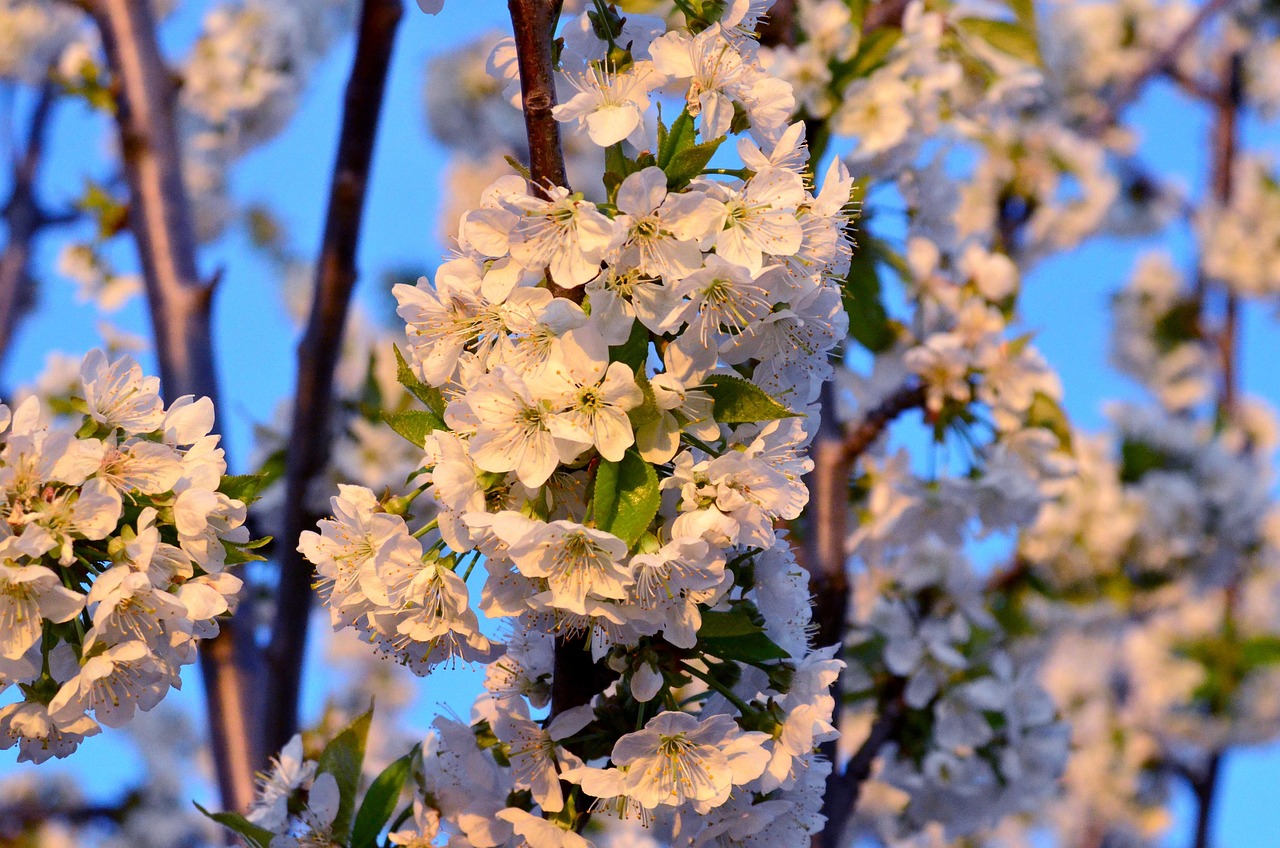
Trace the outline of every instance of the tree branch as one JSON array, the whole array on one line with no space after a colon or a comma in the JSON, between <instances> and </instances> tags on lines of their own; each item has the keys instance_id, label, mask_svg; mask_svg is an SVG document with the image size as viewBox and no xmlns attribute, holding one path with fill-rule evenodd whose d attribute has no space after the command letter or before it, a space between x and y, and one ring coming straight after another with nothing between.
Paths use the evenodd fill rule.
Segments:
<instances>
[{"instance_id":1,"label":"tree branch","mask_svg":"<svg viewBox=\"0 0 1280 848\"><path fill-rule=\"evenodd\" d=\"M1221 95L1215 102L1215 119L1212 138L1211 190L1216 204L1225 208L1231 203L1239 132L1239 110L1243 95L1242 55L1236 51L1228 57L1220 89ZM1226 286L1223 324L1217 337L1222 371L1218 402L1219 416L1225 419L1234 414L1237 408L1238 392L1239 302L1235 293Z\"/></svg>"},{"instance_id":2,"label":"tree branch","mask_svg":"<svg viewBox=\"0 0 1280 848\"><path fill-rule=\"evenodd\" d=\"M840 848L848 842L843 838L849 822L856 810L862 787L870 777L875 761L885 746L901 733L908 709L903 698L907 682L905 678L892 677L881 694L878 711L866 738L842 770L835 766L828 779L823 808L827 821L822 832L814 836L812 848Z\"/></svg>"},{"instance_id":3,"label":"tree branch","mask_svg":"<svg viewBox=\"0 0 1280 848\"><path fill-rule=\"evenodd\" d=\"M874 4L865 12L862 29L864 33L885 26L900 26L907 8L910 4L908 0L882 0Z\"/></svg>"},{"instance_id":4,"label":"tree branch","mask_svg":"<svg viewBox=\"0 0 1280 848\"><path fill-rule=\"evenodd\" d=\"M523 111L530 154L530 171L535 192L548 185L568 187L566 170L559 132L559 126L552 113L556 100L553 58L554 28L559 17L562 0L509 0L508 4L517 52L517 62L520 75Z\"/></svg>"},{"instance_id":5,"label":"tree branch","mask_svg":"<svg viewBox=\"0 0 1280 848\"><path fill-rule=\"evenodd\" d=\"M13 164L11 196L0 211L6 225L7 234L4 251L0 256L0 364L3 362L20 318L33 298L30 262L36 239L42 229L52 223L39 204L36 191L38 172L43 161L45 140L57 98L57 88L52 80L46 80L41 88L31 116L27 141L22 153Z\"/></svg>"},{"instance_id":6,"label":"tree branch","mask_svg":"<svg viewBox=\"0 0 1280 848\"><path fill-rule=\"evenodd\" d=\"M530 156L530 173L533 190L544 197L546 186L568 186L558 123L551 114L556 102L553 55L554 29L560 13L561 0L509 0L508 6L512 23L521 83L522 105ZM553 716L571 708L585 704L606 685L605 676L592 660L585 635L565 635L557 638L552 683L551 712ZM584 295L583 287L568 289L560 287L547 274L546 283L553 295L581 303Z\"/></svg>"},{"instance_id":7,"label":"tree branch","mask_svg":"<svg viewBox=\"0 0 1280 848\"><path fill-rule=\"evenodd\" d=\"M195 231L182 177L182 156L174 113L175 85L159 48L151 4L137 0L86 0L82 4L97 23L119 92L117 118L122 155L132 200L130 219L144 276L163 387L169 399L188 394L218 398L210 315L212 287L197 276ZM220 636L201 644L202 672L210 721L210 736L224 806L243 811L253 799L255 769L263 763L250 697L256 686L256 650L251 632L242 619L234 617L223 622Z\"/></svg>"},{"instance_id":8,"label":"tree branch","mask_svg":"<svg viewBox=\"0 0 1280 848\"><path fill-rule=\"evenodd\" d=\"M351 295L357 276L355 261L361 232L365 197L394 40L403 11L402 0L364 0L354 61L345 92L344 110L309 320L297 350L298 368L286 470L286 493L281 544L277 552L280 568L274 623L267 659L269 668L264 708L265 746L269 752L281 749L296 731L303 659L312 599L312 567L295 548L301 532L318 519L307 507L310 484L328 463L332 438L333 377L342 345Z\"/></svg>"},{"instance_id":9,"label":"tree branch","mask_svg":"<svg viewBox=\"0 0 1280 848\"><path fill-rule=\"evenodd\" d=\"M1192 791L1197 803L1196 817L1193 835L1193 848L1210 848L1211 842L1212 819L1221 769L1222 755L1219 751L1210 755L1204 774L1189 779Z\"/></svg>"},{"instance_id":10,"label":"tree branch","mask_svg":"<svg viewBox=\"0 0 1280 848\"><path fill-rule=\"evenodd\" d=\"M1115 122L1121 109L1135 98L1143 87L1150 79L1173 69L1182 53L1214 16L1228 7L1235 0L1205 0L1190 21L1174 37L1165 48L1157 52L1144 67L1122 84L1101 113L1088 122L1083 133L1087 135L1096 135Z\"/></svg>"},{"instance_id":11,"label":"tree branch","mask_svg":"<svg viewBox=\"0 0 1280 848\"><path fill-rule=\"evenodd\" d=\"M906 411L924 404L924 388L905 384L866 413L860 425L845 433L836 417L836 395L833 381L823 385L820 397L822 417L809 451L815 467L806 480L811 498L804 516L804 560L808 570L816 630L815 643L820 646L845 644L851 586L847 569L847 554L849 481L854 465L894 419ZM884 692L885 708L863 747L843 771L833 765L824 797L823 812L828 821L822 832L814 835L813 848L838 848L877 751L896 730L899 721L901 685L897 683ZM838 677L831 689L835 704L833 723L838 725L843 697L841 682ZM835 740L823 744L822 754L835 765L837 750Z\"/></svg>"},{"instance_id":12,"label":"tree branch","mask_svg":"<svg viewBox=\"0 0 1280 848\"><path fill-rule=\"evenodd\" d=\"M821 647L838 644L843 652L851 589L848 577L846 549L849 487L853 458L845 449L845 438L836 416L836 395L833 380L822 385L820 397L821 419L809 451L815 465L806 481L810 494L809 504L804 514L804 561L809 570L809 585L816 628L815 644ZM823 810L828 820L825 829L814 837L815 848L836 848L851 810L840 793L840 776L836 767L837 741L831 740L821 745L821 753L834 764L824 797ZM834 701L833 724L839 725L843 693L841 682L838 676L831 688Z\"/></svg>"},{"instance_id":13,"label":"tree branch","mask_svg":"<svg viewBox=\"0 0 1280 848\"><path fill-rule=\"evenodd\" d=\"M908 384L901 387L883 399L879 404L868 411L859 425L844 435L842 448L845 462L851 467L871 446L894 420L911 409L923 407L925 402L925 391L923 387Z\"/></svg>"}]
</instances>

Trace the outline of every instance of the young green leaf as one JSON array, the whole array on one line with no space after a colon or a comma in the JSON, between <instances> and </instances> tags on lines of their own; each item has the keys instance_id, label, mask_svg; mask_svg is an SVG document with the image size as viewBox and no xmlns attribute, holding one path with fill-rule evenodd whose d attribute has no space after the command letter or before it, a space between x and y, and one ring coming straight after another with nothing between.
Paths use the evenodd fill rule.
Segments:
<instances>
[{"instance_id":1,"label":"young green leaf","mask_svg":"<svg viewBox=\"0 0 1280 848\"><path fill-rule=\"evenodd\" d=\"M691 180L700 175L726 137L722 136L713 140L692 145L676 153L664 169L667 176L668 189L677 190L688 185Z\"/></svg>"},{"instance_id":2,"label":"young green leaf","mask_svg":"<svg viewBox=\"0 0 1280 848\"><path fill-rule=\"evenodd\" d=\"M1057 437L1060 447L1064 450L1070 452L1072 444L1072 436L1069 422L1060 405L1051 397L1041 392L1036 392L1028 410L1027 419L1027 426L1044 428L1050 431Z\"/></svg>"},{"instance_id":3,"label":"young green leaf","mask_svg":"<svg viewBox=\"0 0 1280 848\"><path fill-rule=\"evenodd\" d=\"M415 397L424 404L439 417L443 417L445 406L443 396L439 390L422 382L413 371L397 346L393 345L397 363L397 380Z\"/></svg>"},{"instance_id":4,"label":"young green leaf","mask_svg":"<svg viewBox=\"0 0 1280 848\"><path fill-rule=\"evenodd\" d=\"M902 37L902 30L896 27L878 28L863 35L856 53L849 60L834 67L832 76L835 85L842 85L851 80L867 76L883 64L894 47Z\"/></svg>"},{"instance_id":5,"label":"young green leaf","mask_svg":"<svg viewBox=\"0 0 1280 848\"><path fill-rule=\"evenodd\" d=\"M639 321L634 321L629 336L623 344L609 347L609 362L623 362L638 374L643 373L649 352L650 337L648 329Z\"/></svg>"},{"instance_id":6,"label":"young green leaf","mask_svg":"<svg viewBox=\"0 0 1280 848\"><path fill-rule=\"evenodd\" d=\"M247 505L254 503L260 498L261 492L273 483L278 475L271 475L265 471L256 474L238 475L229 475L222 477L217 490L232 499L241 501Z\"/></svg>"},{"instance_id":7,"label":"young green leaf","mask_svg":"<svg viewBox=\"0 0 1280 848\"><path fill-rule=\"evenodd\" d=\"M352 829L351 848L375 848L378 836L394 813L404 786L412 771L414 752L410 752L386 767L374 780L366 792L360 807L355 816Z\"/></svg>"},{"instance_id":8,"label":"young green leaf","mask_svg":"<svg viewBox=\"0 0 1280 848\"><path fill-rule=\"evenodd\" d=\"M726 611L709 610L702 613L702 622L697 634L700 639L709 638L732 638L761 632L762 628L755 622L747 611L740 606Z\"/></svg>"},{"instance_id":9,"label":"young green leaf","mask_svg":"<svg viewBox=\"0 0 1280 848\"><path fill-rule=\"evenodd\" d=\"M659 482L654 468L633 449L627 451L620 462L601 461L597 468L593 494L593 511L597 528L616 535L631 548L636 544L647 529L657 512L660 502Z\"/></svg>"},{"instance_id":10,"label":"young green leaf","mask_svg":"<svg viewBox=\"0 0 1280 848\"><path fill-rule=\"evenodd\" d=\"M965 18L956 22L956 26L962 31L981 39L997 50L1032 65L1040 66L1042 62L1035 34L1018 22L972 18Z\"/></svg>"},{"instance_id":11,"label":"young green leaf","mask_svg":"<svg viewBox=\"0 0 1280 848\"><path fill-rule=\"evenodd\" d=\"M331 773L338 784L340 796L339 807L332 826L332 832L339 837L345 837L350 831L355 802L362 772L368 733L372 718L372 708L356 718L325 747L318 760L317 773Z\"/></svg>"},{"instance_id":12,"label":"young green leaf","mask_svg":"<svg viewBox=\"0 0 1280 848\"><path fill-rule=\"evenodd\" d=\"M427 434L436 430L447 429L444 421L433 412L426 410L409 410L404 412L396 413L382 412L382 418L392 429L418 448L422 447Z\"/></svg>"},{"instance_id":13,"label":"young green leaf","mask_svg":"<svg viewBox=\"0 0 1280 848\"><path fill-rule=\"evenodd\" d=\"M632 428L636 430L661 419L662 412L659 407L651 384L643 371L636 371L636 382L642 393L644 399L641 405L627 412Z\"/></svg>"},{"instance_id":14,"label":"young green leaf","mask_svg":"<svg viewBox=\"0 0 1280 848\"><path fill-rule=\"evenodd\" d=\"M266 557L252 552L257 549L264 547L272 541L274 537L268 536L248 543L234 543L225 539L221 539L225 552L225 565L234 565L257 561L266 561Z\"/></svg>"},{"instance_id":15,"label":"young green leaf","mask_svg":"<svg viewBox=\"0 0 1280 848\"><path fill-rule=\"evenodd\" d=\"M782 419L798 416L758 386L740 377L718 374L707 377L702 388L712 397L715 421L726 424L749 423Z\"/></svg>"},{"instance_id":16,"label":"young green leaf","mask_svg":"<svg viewBox=\"0 0 1280 848\"><path fill-rule=\"evenodd\" d=\"M760 626L755 622L747 611L740 607L729 611L708 611L703 613L701 626L697 633L699 645L709 654L723 659L754 663L789 658L789 654L770 639Z\"/></svg>"},{"instance_id":17,"label":"young green leaf","mask_svg":"<svg viewBox=\"0 0 1280 848\"><path fill-rule=\"evenodd\" d=\"M856 249L850 263L850 267L841 289L842 302L849 320L849 335L872 353L880 353L892 346L895 340L895 334L887 313L881 301L881 286L877 256L869 241Z\"/></svg>"},{"instance_id":18,"label":"young green leaf","mask_svg":"<svg viewBox=\"0 0 1280 848\"><path fill-rule=\"evenodd\" d=\"M696 130L693 118L685 108L674 122L660 144L657 157L657 165L665 171L673 159L678 153L694 146L696 141Z\"/></svg>"},{"instance_id":19,"label":"young green leaf","mask_svg":"<svg viewBox=\"0 0 1280 848\"><path fill-rule=\"evenodd\" d=\"M253 848L268 848L274 834L270 831L253 824L239 814L231 812L224 812L212 813L198 803L193 805L206 817L239 835Z\"/></svg>"}]
</instances>

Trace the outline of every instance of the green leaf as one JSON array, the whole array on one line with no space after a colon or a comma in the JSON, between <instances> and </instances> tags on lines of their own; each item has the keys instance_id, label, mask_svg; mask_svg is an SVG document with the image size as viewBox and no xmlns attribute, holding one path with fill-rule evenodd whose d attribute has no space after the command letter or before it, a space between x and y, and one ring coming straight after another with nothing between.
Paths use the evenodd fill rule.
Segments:
<instances>
[{"instance_id":1,"label":"green leaf","mask_svg":"<svg viewBox=\"0 0 1280 848\"><path fill-rule=\"evenodd\" d=\"M1037 32L1037 27L1035 5L1035 0L1009 0L1009 5L1016 17L1019 23L1027 30L1032 33Z\"/></svg>"},{"instance_id":2,"label":"green leaf","mask_svg":"<svg viewBox=\"0 0 1280 848\"><path fill-rule=\"evenodd\" d=\"M881 299L881 284L879 274L877 252L871 247L871 238L867 237L866 244L858 246L851 260L849 271L842 285L841 294L843 305L849 320L849 335L865 348L874 353L882 353L894 344L896 336Z\"/></svg>"},{"instance_id":3,"label":"green leaf","mask_svg":"<svg viewBox=\"0 0 1280 848\"><path fill-rule=\"evenodd\" d=\"M1120 480L1125 483L1135 483L1148 473L1152 471L1177 468L1181 463L1177 462L1174 456L1159 449L1145 442L1127 439L1121 444L1121 459Z\"/></svg>"},{"instance_id":4,"label":"green leaf","mask_svg":"<svg viewBox=\"0 0 1280 848\"><path fill-rule=\"evenodd\" d=\"M393 345L397 363L397 380L415 397L424 404L440 418L444 415L445 403L440 390L424 383L417 377L397 346Z\"/></svg>"},{"instance_id":5,"label":"green leaf","mask_svg":"<svg viewBox=\"0 0 1280 848\"><path fill-rule=\"evenodd\" d=\"M726 611L707 610L702 613L702 622L697 634L699 639L739 637L762 632L762 628L755 622L747 610L739 607Z\"/></svg>"},{"instance_id":6,"label":"green leaf","mask_svg":"<svg viewBox=\"0 0 1280 848\"><path fill-rule=\"evenodd\" d=\"M629 411L628 416L634 431L661 419L662 412L658 406L652 385L643 371L636 371L636 382L643 395L644 399L641 405Z\"/></svg>"},{"instance_id":7,"label":"green leaf","mask_svg":"<svg viewBox=\"0 0 1280 848\"><path fill-rule=\"evenodd\" d=\"M609 347L609 362L623 362L638 374L643 372L648 358L650 338L648 329L639 321L634 321L629 336L623 344Z\"/></svg>"},{"instance_id":8,"label":"green leaf","mask_svg":"<svg viewBox=\"0 0 1280 848\"><path fill-rule=\"evenodd\" d=\"M622 182L630 175L643 169L640 164L626 156L621 141L605 149L605 171L603 179L609 200L613 202L616 198L617 191Z\"/></svg>"},{"instance_id":9,"label":"green leaf","mask_svg":"<svg viewBox=\"0 0 1280 848\"><path fill-rule=\"evenodd\" d=\"M372 708L356 718L325 747L318 760L317 773L329 773L333 775L340 793L339 807L331 831L343 842L350 831L353 812L362 772L368 733L372 718Z\"/></svg>"},{"instance_id":10,"label":"green leaf","mask_svg":"<svg viewBox=\"0 0 1280 848\"><path fill-rule=\"evenodd\" d=\"M532 182L533 180L531 172L528 167L512 156L506 154L504 158L509 165L521 176L526 180Z\"/></svg>"},{"instance_id":11,"label":"green leaf","mask_svg":"<svg viewBox=\"0 0 1280 848\"><path fill-rule=\"evenodd\" d=\"M619 537L631 548L638 542L657 513L660 502L659 483L655 469L633 449L627 451L620 462L602 460L597 468L593 492L593 510L596 527Z\"/></svg>"},{"instance_id":12,"label":"green leaf","mask_svg":"<svg viewBox=\"0 0 1280 848\"><path fill-rule=\"evenodd\" d=\"M266 561L266 557L252 552L267 545L274 539L270 535L260 539L245 543L236 543L223 539L222 543L225 551L225 565L234 565L257 561Z\"/></svg>"},{"instance_id":13,"label":"green leaf","mask_svg":"<svg viewBox=\"0 0 1280 848\"><path fill-rule=\"evenodd\" d=\"M723 660L733 660L750 664L757 664L775 660L789 659L790 655L773 641L762 630L754 633L733 637L724 637L700 638L698 645L708 654Z\"/></svg>"},{"instance_id":14,"label":"green leaf","mask_svg":"<svg viewBox=\"0 0 1280 848\"><path fill-rule=\"evenodd\" d=\"M696 141L696 130L693 118L685 108L673 123L670 129L661 140L657 157L657 165L665 171L674 158L678 153L694 146Z\"/></svg>"},{"instance_id":15,"label":"green leaf","mask_svg":"<svg viewBox=\"0 0 1280 848\"><path fill-rule=\"evenodd\" d=\"M268 848L274 834L269 830L259 827L238 814L231 812L212 813L196 802L194 805L203 815L244 838L250 845L256 848Z\"/></svg>"},{"instance_id":16,"label":"green leaf","mask_svg":"<svg viewBox=\"0 0 1280 848\"><path fill-rule=\"evenodd\" d=\"M1072 448L1072 437L1070 424L1063 410L1056 400L1041 392L1036 392L1028 410L1027 419L1027 427L1039 427L1049 430L1057 437L1060 447L1064 450L1070 452Z\"/></svg>"},{"instance_id":17,"label":"green leaf","mask_svg":"<svg viewBox=\"0 0 1280 848\"><path fill-rule=\"evenodd\" d=\"M279 479L285 471L284 462L276 462L274 453L265 463L259 473L242 475L229 475L222 477L217 490L232 499L241 501L248 506L260 499L261 493Z\"/></svg>"},{"instance_id":18,"label":"green leaf","mask_svg":"<svg viewBox=\"0 0 1280 848\"><path fill-rule=\"evenodd\" d=\"M1177 302L1154 322L1153 331L1153 338L1160 350L1165 353L1170 353L1184 343L1201 339L1202 333L1200 322L1201 306L1195 299L1188 299Z\"/></svg>"},{"instance_id":19,"label":"green leaf","mask_svg":"<svg viewBox=\"0 0 1280 848\"><path fill-rule=\"evenodd\" d=\"M700 175L726 137L722 136L716 139L692 145L674 154L665 169L669 190L676 190L685 187L691 180Z\"/></svg>"},{"instance_id":20,"label":"green leaf","mask_svg":"<svg viewBox=\"0 0 1280 848\"><path fill-rule=\"evenodd\" d=\"M389 764L374 780L366 792L360 807L355 816L350 848L375 848L378 836L394 813L404 786L412 771L412 763L416 753L412 752Z\"/></svg>"},{"instance_id":21,"label":"green leaf","mask_svg":"<svg viewBox=\"0 0 1280 848\"><path fill-rule=\"evenodd\" d=\"M956 22L956 26L961 30L985 41L992 47L999 51L1036 66L1041 66L1041 57L1034 32L1017 22L971 18L965 18Z\"/></svg>"},{"instance_id":22,"label":"green leaf","mask_svg":"<svg viewBox=\"0 0 1280 848\"><path fill-rule=\"evenodd\" d=\"M1241 656L1242 664L1246 670L1251 670L1261 667L1280 663L1280 636L1270 635L1260 635L1244 640L1241 644Z\"/></svg>"},{"instance_id":23,"label":"green leaf","mask_svg":"<svg viewBox=\"0 0 1280 848\"><path fill-rule=\"evenodd\" d=\"M853 79L865 77L883 65L889 54L902 36L902 30L896 27L881 27L863 35L856 53L848 60L833 68L833 81L837 88Z\"/></svg>"},{"instance_id":24,"label":"green leaf","mask_svg":"<svg viewBox=\"0 0 1280 848\"><path fill-rule=\"evenodd\" d=\"M418 448L422 448L427 434L436 430L447 429L444 421L433 412L425 410L409 410L404 412L396 413L382 412L382 418L392 429Z\"/></svg>"},{"instance_id":25,"label":"green leaf","mask_svg":"<svg viewBox=\"0 0 1280 848\"><path fill-rule=\"evenodd\" d=\"M708 377L702 387L713 399L713 414L716 422L730 424L761 422L798 416L759 387L740 377L716 374Z\"/></svg>"}]
</instances>

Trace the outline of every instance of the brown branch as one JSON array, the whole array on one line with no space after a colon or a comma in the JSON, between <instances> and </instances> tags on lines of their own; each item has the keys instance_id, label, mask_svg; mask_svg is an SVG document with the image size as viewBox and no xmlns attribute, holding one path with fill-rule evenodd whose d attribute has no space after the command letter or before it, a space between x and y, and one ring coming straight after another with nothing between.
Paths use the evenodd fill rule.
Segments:
<instances>
[{"instance_id":1,"label":"brown branch","mask_svg":"<svg viewBox=\"0 0 1280 848\"><path fill-rule=\"evenodd\" d=\"M908 0L881 0L869 7L864 16L862 29L864 33L886 26L901 26L902 20L907 8L910 4Z\"/></svg>"},{"instance_id":2,"label":"brown branch","mask_svg":"<svg viewBox=\"0 0 1280 848\"><path fill-rule=\"evenodd\" d=\"M879 709L866 738L841 770L835 766L828 780L823 809L827 821L822 832L814 836L812 848L840 848L847 843L845 832L858 804L862 788L870 777L875 762L885 746L901 733L907 714L907 707L903 697L907 682L905 678L892 677L881 692Z\"/></svg>"},{"instance_id":3,"label":"brown branch","mask_svg":"<svg viewBox=\"0 0 1280 848\"><path fill-rule=\"evenodd\" d=\"M530 171L535 192L549 185L568 187L566 170L558 124L553 115L556 99L553 57L554 28L559 17L562 0L509 0L508 6L512 22L521 84L522 104L530 155Z\"/></svg>"},{"instance_id":4,"label":"brown branch","mask_svg":"<svg viewBox=\"0 0 1280 848\"><path fill-rule=\"evenodd\" d=\"M1115 122L1121 109L1134 99L1144 85L1154 77L1172 70L1183 52L1212 18L1232 4L1235 0L1205 0L1192 18L1173 38L1165 47L1154 54L1145 66L1121 84L1102 111L1087 123L1084 131L1084 135L1097 135Z\"/></svg>"},{"instance_id":5,"label":"brown branch","mask_svg":"<svg viewBox=\"0 0 1280 848\"><path fill-rule=\"evenodd\" d=\"M1215 204L1225 208L1231 203L1239 138L1239 111L1243 96L1242 55L1237 52L1229 56L1223 72L1223 80L1220 88L1222 95L1215 103L1215 119L1212 134L1212 161L1211 188ZM1222 371L1218 402L1218 415L1226 420L1237 411L1239 377L1238 355L1240 329L1238 297L1227 287L1223 324L1217 337Z\"/></svg>"},{"instance_id":6,"label":"brown branch","mask_svg":"<svg viewBox=\"0 0 1280 848\"><path fill-rule=\"evenodd\" d=\"M11 196L0 211L6 226L6 240L4 250L0 257L0 364L4 360L19 320L34 298L34 286L30 273L31 255L41 230L55 222L45 213L38 202L36 187L39 169L43 162L46 137L57 98L57 87L51 79L42 85L31 116L27 140L23 151L13 164Z\"/></svg>"},{"instance_id":7,"label":"brown branch","mask_svg":"<svg viewBox=\"0 0 1280 848\"><path fill-rule=\"evenodd\" d=\"M836 395L833 381L822 387L820 399L822 417L809 451L815 467L806 480L811 496L804 518L803 555L809 574L817 646L844 645L851 591L847 568L847 554L849 481L854 465L894 419L910 409L924 405L924 388L905 384L868 412L859 425L846 433L836 419ZM894 683L881 695L885 707L863 747L844 770L834 767L828 780L822 808L828 824L813 839L814 848L837 848L842 844L843 834L878 750L896 731L900 716L901 683ZM833 723L839 724L843 695L840 679L831 686L835 705ZM821 746L823 755L834 763L837 751L834 740Z\"/></svg>"},{"instance_id":8,"label":"brown branch","mask_svg":"<svg viewBox=\"0 0 1280 848\"><path fill-rule=\"evenodd\" d=\"M1211 848L1211 825L1221 770L1222 753L1216 752L1211 754L1203 774L1190 779L1191 788L1197 803L1196 817L1193 835L1193 848Z\"/></svg>"},{"instance_id":9,"label":"brown branch","mask_svg":"<svg viewBox=\"0 0 1280 848\"><path fill-rule=\"evenodd\" d=\"M175 117L175 85L158 45L151 3L134 0L86 0L81 4L97 23L119 92L117 122L126 176L131 196L130 220L143 271L164 391L171 400L186 393L218 400L210 314L212 287L200 279L196 265L196 244L190 208L182 178L182 157ZM223 803L228 809L245 810L254 796L254 770L263 763L255 725L256 652L251 631L240 617L224 621L220 635L201 644L202 671L210 723L210 735Z\"/></svg>"},{"instance_id":10,"label":"brown branch","mask_svg":"<svg viewBox=\"0 0 1280 848\"><path fill-rule=\"evenodd\" d=\"M560 15L562 0L509 0L508 5L513 27L521 85L522 107L529 150L531 183L534 191L545 198L548 185L569 188L558 123L553 116L556 99L553 45L555 27ZM585 293L582 287L568 289L558 286L548 273L546 278L547 286L553 295L581 303Z\"/></svg>"},{"instance_id":11,"label":"brown branch","mask_svg":"<svg viewBox=\"0 0 1280 848\"><path fill-rule=\"evenodd\" d=\"M100 803L80 803L60 806L55 798L47 804L44 799L32 797L0 807L0 844L10 845L25 844L20 838L30 829L53 821L65 822L74 825L101 823L120 824L127 815L131 805L136 803L137 793L131 793L122 801L114 804Z\"/></svg>"},{"instance_id":12,"label":"brown branch","mask_svg":"<svg viewBox=\"0 0 1280 848\"><path fill-rule=\"evenodd\" d=\"M820 395L821 419L809 451L815 465L805 481L811 496L803 518L804 565L809 569L809 586L816 629L815 644L819 646L844 645L851 589L847 571L846 551L849 487L853 458L845 448L845 437L836 416L836 393L833 380L823 384ZM815 848L833 848L837 846L849 813L840 792L840 777L834 765L824 797L823 811L828 817L827 827L814 837ZM838 727L843 694L841 682L838 676L830 688L835 702L833 721ZM837 753L835 739L821 745L821 753L834 764Z\"/></svg>"},{"instance_id":13,"label":"brown branch","mask_svg":"<svg viewBox=\"0 0 1280 848\"><path fill-rule=\"evenodd\" d=\"M868 411L859 425L844 435L843 444L844 459L850 466L870 448L892 421L911 409L922 408L925 403L925 387L907 384L901 387L883 399L879 404Z\"/></svg>"},{"instance_id":14,"label":"brown branch","mask_svg":"<svg viewBox=\"0 0 1280 848\"><path fill-rule=\"evenodd\" d=\"M309 320L297 351L298 371L286 468L286 497L279 550L280 576L276 594L275 620L267 659L269 671L263 710L265 747L269 752L281 749L296 731L303 659L312 599L312 565L295 549L301 532L318 519L308 508L309 485L328 463L332 438L333 378L341 348L352 291L357 278L356 253L359 242L368 180L394 40L403 11L402 0L364 0L358 31L357 47L345 93L344 110Z\"/></svg>"},{"instance_id":15,"label":"brown branch","mask_svg":"<svg viewBox=\"0 0 1280 848\"><path fill-rule=\"evenodd\" d=\"M509 0L508 5L512 23L521 83L522 105L530 156L530 173L533 190L544 196L546 186L568 186L558 123L551 114L556 102L553 55L554 29L560 13L561 0ZM603 688L606 676L592 659L584 635L564 635L557 638L552 683L551 712L552 716L586 703ZM581 303L585 294L582 287L567 289L558 286L547 274L546 283L553 295Z\"/></svg>"}]
</instances>

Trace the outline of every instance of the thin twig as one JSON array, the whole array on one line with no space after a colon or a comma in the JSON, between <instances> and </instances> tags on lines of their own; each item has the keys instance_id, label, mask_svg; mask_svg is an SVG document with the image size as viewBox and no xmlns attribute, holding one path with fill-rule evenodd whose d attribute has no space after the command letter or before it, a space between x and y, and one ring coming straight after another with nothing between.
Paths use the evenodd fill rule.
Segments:
<instances>
[{"instance_id":1,"label":"thin twig","mask_svg":"<svg viewBox=\"0 0 1280 848\"><path fill-rule=\"evenodd\" d=\"M521 83L522 105L530 156L530 171L535 191L541 191L547 184L568 187L565 162L560 138L559 125L553 115L556 99L553 57L554 28L559 17L562 0L509 0L508 5L513 27Z\"/></svg>"},{"instance_id":2,"label":"thin twig","mask_svg":"<svg viewBox=\"0 0 1280 848\"><path fill-rule=\"evenodd\" d=\"M151 3L134 0L86 0L81 4L97 22L119 93L117 121L126 176L131 196L130 220L145 281L163 388L170 400L188 394L218 399L210 314L213 285L198 277L192 216L182 177L182 157L175 117L175 84L159 48ZM223 803L228 809L245 810L254 796L254 770L263 763L252 701L258 676L252 634L242 619L235 617L223 622L219 636L201 644L202 671L209 714L210 735Z\"/></svg>"},{"instance_id":3,"label":"thin twig","mask_svg":"<svg viewBox=\"0 0 1280 848\"><path fill-rule=\"evenodd\" d=\"M1239 111L1243 96L1243 56L1237 52L1228 57L1220 88L1222 95L1215 103L1215 118L1212 141L1212 193L1216 205L1225 209L1231 203L1234 186L1234 175L1239 138ZM1222 326L1217 336L1222 371L1218 402L1219 417L1225 420L1236 412L1238 397L1238 356L1240 327L1238 298L1229 286L1225 286L1225 308Z\"/></svg>"},{"instance_id":4,"label":"thin twig","mask_svg":"<svg viewBox=\"0 0 1280 848\"><path fill-rule=\"evenodd\" d=\"M276 554L280 569L273 630L267 657L269 671L264 702L264 733L267 751L280 750L296 731L303 660L312 598L312 565L295 549L300 533L318 519L308 507L310 484L328 463L332 438L333 377L341 349L352 291L357 278L355 259L359 242L368 181L394 41L403 10L402 0L363 0L356 51L346 89L342 122L309 320L297 350L298 368L290 437L286 461L286 492L281 544Z\"/></svg>"}]
</instances>

